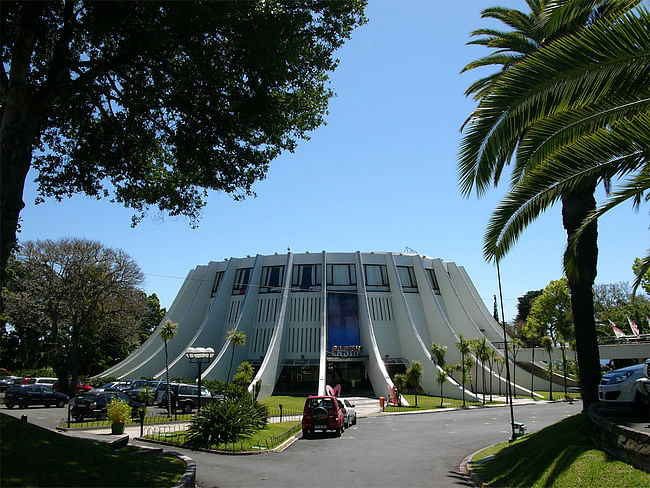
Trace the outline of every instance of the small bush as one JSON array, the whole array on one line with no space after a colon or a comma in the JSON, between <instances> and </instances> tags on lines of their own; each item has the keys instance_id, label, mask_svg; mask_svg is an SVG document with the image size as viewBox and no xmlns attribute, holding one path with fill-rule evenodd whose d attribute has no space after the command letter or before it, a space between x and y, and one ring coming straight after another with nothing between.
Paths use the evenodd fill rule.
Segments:
<instances>
[{"instance_id":1,"label":"small bush","mask_svg":"<svg viewBox=\"0 0 650 488\"><path fill-rule=\"evenodd\" d=\"M132 410L127 401L117 399L113 399L107 406L107 415L110 420L115 424L125 424L131 419Z\"/></svg>"},{"instance_id":2,"label":"small bush","mask_svg":"<svg viewBox=\"0 0 650 488\"><path fill-rule=\"evenodd\" d=\"M266 406L255 401L248 395L237 399L229 398L224 401L212 403L202 408L192 420L187 434L186 443L191 449L208 448L215 444L231 442L236 442L240 437L249 436L266 426L268 418L268 410Z\"/></svg>"}]
</instances>

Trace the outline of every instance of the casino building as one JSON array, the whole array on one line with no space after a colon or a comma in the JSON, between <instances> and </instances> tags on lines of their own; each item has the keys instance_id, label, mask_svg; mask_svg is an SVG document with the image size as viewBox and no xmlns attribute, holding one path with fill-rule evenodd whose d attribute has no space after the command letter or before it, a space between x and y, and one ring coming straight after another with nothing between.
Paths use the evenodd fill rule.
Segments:
<instances>
[{"instance_id":1,"label":"casino building","mask_svg":"<svg viewBox=\"0 0 650 488\"><path fill-rule=\"evenodd\" d=\"M326 385L341 385L342 395L387 396L392 391L394 374L405 371L413 360L419 360L425 369L421 384L426 393L438 395L441 387L435 383L438 367L431 359L430 349L433 342L447 346L446 363L451 364L461 361L456 345L460 334L469 339L485 337L491 345L504 342L501 328L486 308L464 268L454 263L415 254L386 252L355 252L293 253L234 258L197 267L190 271L161 325L170 320L178 324L178 335L168 342L170 378L196 378L197 368L187 360L185 353L188 347L212 347L215 351L214 359L203 366L202 378L226 381L233 348L224 340L228 331L235 329L246 333L246 345L235 349L235 365L249 360L257 371L249 389L259 388L259 397L288 393L325 394ZM164 343L156 330L141 347L121 362L99 375L123 378L165 378L165 358ZM445 396L461 398L463 388L451 377L444 387ZM492 375L491 387L495 394L503 388L506 380L485 366L484 375ZM519 370L516 377L530 382L530 374ZM483 381L475 381L472 391L481 391ZM517 385L517 393L530 394L526 388ZM475 398L467 387L466 398Z\"/></svg>"}]
</instances>

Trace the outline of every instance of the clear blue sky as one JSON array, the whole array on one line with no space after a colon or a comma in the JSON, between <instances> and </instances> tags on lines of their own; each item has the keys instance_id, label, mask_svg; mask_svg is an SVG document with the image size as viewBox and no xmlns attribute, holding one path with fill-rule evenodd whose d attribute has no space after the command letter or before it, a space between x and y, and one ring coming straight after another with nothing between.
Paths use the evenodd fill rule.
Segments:
<instances>
[{"instance_id":1,"label":"clear blue sky","mask_svg":"<svg viewBox=\"0 0 650 488\"><path fill-rule=\"evenodd\" d=\"M331 100L327 125L316 130L293 154L285 154L272 163L267 179L254 185L258 196L239 203L222 194L212 193L197 230L191 228L185 218L172 218L153 212L137 228L130 228L131 211L106 200L98 201L82 196L35 205L34 173L30 173L24 196L20 241L74 237L98 240L107 246L122 249L132 256L145 274L145 292L158 294L164 307L170 306L190 268L231 257L291 251L403 251L407 246L423 254L464 265L490 311L498 288L495 268L482 258L482 237L490 214L506 188L497 188L481 199L463 199L458 190L456 170L461 124L475 105L462 92L480 73L458 74L467 62L488 54L486 48L465 45L473 29L495 25L479 18L482 8L499 5L526 10L525 1L491 0L371 0L367 10L368 24L355 31L351 39L337 54L341 63L330 79L337 96ZM501 265L506 320L514 319L518 297L562 276L561 257L566 242L558 205L531 225ZM626 204L599 221L599 261L597 283L632 282L632 259L645 253L648 240L647 206L636 212Z\"/></svg>"}]
</instances>

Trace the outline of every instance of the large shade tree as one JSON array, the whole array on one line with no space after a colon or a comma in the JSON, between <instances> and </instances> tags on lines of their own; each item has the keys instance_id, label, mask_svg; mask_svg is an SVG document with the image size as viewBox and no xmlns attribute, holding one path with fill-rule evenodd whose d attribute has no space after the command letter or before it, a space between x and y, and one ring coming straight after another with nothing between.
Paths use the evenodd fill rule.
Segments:
<instances>
[{"instance_id":1,"label":"large shade tree","mask_svg":"<svg viewBox=\"0 0 650 488\"><path fill-rule=\"evenodd\" d=\"M68 378L75 385L86 354L100 338L137 346L142 318L146 315L146 296L139 288L144 278L137 264L123 251L107 248L95 241L76 239L63 239L56 241L25 242L8 264L16 274L5 291L7 320L21 337L37 337L48 365L53 368L62 386L62 391L68 392Z\"/></svg>"},{"instance_id":2,"label":"large shade tree","mask_svg":"<svg viewBox=\"0 0 650 488\"><path fill-rule=\"evenodd\" d=\"M175 1L155 2L66 0L55 2L24 2L4 1L0 3L0 148L2 161L0 179L0 275L4 270L15 236L23 201L23 187L29 171L33 168L41 197L62 198L78 192L99 198L106 196L135 210L135 222L152 206L174 215L187 215L194 223L205 202L206 190L223 191L239 199L252 194L251 185L265 176L269 163L283 151L292 151L308 132L322 125L332 91L328 85L328 73L338 65L333 53L364 20L365 0L303 0L284 2L261 0L216 2L204 1Z\"/></svg>"},{"instance_id":3,"label":"large shade tree","mask_svg":"<svg viewBox=\"0 0 650 488\"><path fill-rule=\"evenodd\" d=\"M480 95L478 105L466 122L460 155L459 172L462 192L468 196L474 188L480 196L491 183L497 184L506 165L514 161L510 184L511 190L494 213L486 234L484 249L486 257L497 261L502 258L519 236L524 227L552 203L561 200L563 221L569 244L564 261L569 283L576 330L576 342L584 407L597 400L597 386L600 374L594 321L592 288L596 274L597 252L597 232L595 219L583 224L596 210L594 192L599 180L609 184L611 178L639 164L640 154L637 146L644 136L638 133L643 123L637 115L639 111L647 111L648 102L642 94L648 91L646 38L648 34L643 9L624 14L640 2L634 1L604 1L550 0L542 3L538 24L543 35L538 49L523 56L513 65L505 66ZM559 170L579 167L592 167L569 185L557 176ZM539 194L539 189L553 187L554 194ZM617 162L605 169L600 165L613 159Z\"/></svg>"}]
</instances>

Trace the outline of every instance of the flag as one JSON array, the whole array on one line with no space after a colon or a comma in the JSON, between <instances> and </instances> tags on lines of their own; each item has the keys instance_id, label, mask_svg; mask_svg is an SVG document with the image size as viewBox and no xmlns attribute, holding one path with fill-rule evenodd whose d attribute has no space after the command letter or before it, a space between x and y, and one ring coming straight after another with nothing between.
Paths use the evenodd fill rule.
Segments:
<instances>
[{"instance_id":1,"label":"flag","mask_svg":"<svg viewBox=\"0 0 650 488\"><path fill-rule=\"evenodd\" d=\"M627 317L630 327L632 331L635 336L639 336L640 334L637 324L632 321L629 317Z\"/></svg>"},{"instance_id":2,"label":"flag","mask_svg":"<svg viewBox=\"0 0 650 488\"><path fill-rule=\"evenodd\" d=\"M626 336L625 335L611 320L608 320L613 330L615 335L617 338L622 337Z\"/></svg>"}]
</instances>

